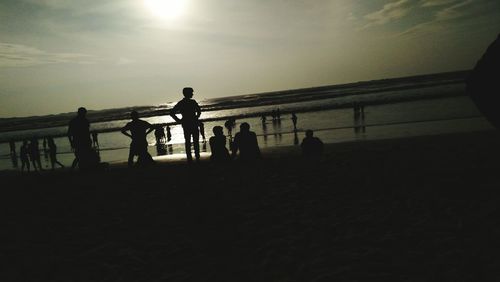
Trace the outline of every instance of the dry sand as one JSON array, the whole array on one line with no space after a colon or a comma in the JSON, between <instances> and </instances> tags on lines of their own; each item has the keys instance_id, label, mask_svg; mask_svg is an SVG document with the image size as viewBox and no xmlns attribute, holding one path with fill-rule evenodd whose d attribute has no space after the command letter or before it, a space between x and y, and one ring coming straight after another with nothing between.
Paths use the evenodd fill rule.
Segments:
<instances>
[{"instance_id":1,"label":"dry sand","mask_svg":"<svg viewBox=\"0 0 500 282\"><path fill-rule=\"evenodd\" d=\"M500 134L495 131L327 145L324 159L304 162L297 147L277 148L264 152L265 159L255 164L232 163L228 165L214 165L208 162L190 166L183 163L166 162L149 169L129 169L117 166L100 173L61 172L25 175L9 172L2 172L0 250L0 281L320 281L499 281L500 195Z\"/></svg>"}]
</instances>

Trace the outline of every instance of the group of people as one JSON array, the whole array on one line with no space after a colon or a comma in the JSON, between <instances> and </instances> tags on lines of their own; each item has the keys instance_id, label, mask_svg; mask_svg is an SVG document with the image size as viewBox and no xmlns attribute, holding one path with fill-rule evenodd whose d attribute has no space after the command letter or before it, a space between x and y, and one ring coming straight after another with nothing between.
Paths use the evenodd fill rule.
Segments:
<instances>
[{"instance_id":1,"label":"group of people","mask_svg":"<svg viewBox=\"0 0 500 282\"><path fill-rule=\"evenodd\" d=\"M20 148L21 172L27 171L31 171L31 167L33 167L34 171L40 171L44 170L41 163L41 152L40 152L38 139L34 137L29 140L23 140L22 144ZM55 168L56 164L61 167L65 166L57 160L57 147L54 141L53 137L50 136L43 139L44 141L43 147L47 157L49 158L52 170L56 169ZM11 153L14 158L16 154L15 149L15 145L11 145Z\"/></svg>"},{"instance_id":2,"label":"group of people","mask_svg":"<svg viewBox=\"0 0 500 282\"><path fill-rule=\"evenodd\" d=\"M232 130L235 126L235 119L231 118L226 121L224 125L228 131L230 139L230 153L227 147L227 139L224 133L222 126L215 126L212 131L214 135L209 139L209 143L211 151L210 159L215 162L222 162L237 158L241 160L248 161L259 159L261 155L256 133L250 130L250 125L245 122L241 123L239 132L235 134L234 139L231 137ZM194 150L194 161L200 162L200 149L199 145L200 134L205 140L204 128L203 124L199 119L201 115L201 109L197 102L193 99L194 91L192 87L187 87L182 90L184 98L177 103L170 111L170 116L178 123L182 126L185 142L185 150L188 163L193 163L192 147ZM148 145L146 136L156 128L146 121L139 119L139 115L136 111L132 111L131 115L132 121L128 123L122 128L121 132L132 139L130 147L128 163L129 166L134 166L134 157L138 156L136 165L147 165L154 162L147 150ZM323 144L320 139L313 136L313 132L309 129L301 145L305 155L321 155ZM293 112L292 119L296 129L296 116ZM161 138L161 134L155 134L156 136ZM169 126L166 131L169 132Z\"/></svg>"},{"instance_id":3,"label":"group of people","mask_svg":"<svg viewBox=\"0 0 500 282\"><path fill-rule=\"evenodd\" d=\"M248 123L244 122L239 125L240 131L235 134L233 140L231 133L236 124L235 119L230 119L224 123L230 138L229 151L227 147L227 139L221 126L214 126L212 130L214 135L209 139L211 153L210 160L216 162L223 162L238 158L243 161L250 161L260 159L261 153L255 132L251 131ZM96 148L98 148L97 133L90 133L90 123L86 117L87 109L80 107L76 116L69 123L67 134L70 145L75 157L71 168L78 166L81 170L89 170L98 168L103 166ZM192 148L194 149L194 161L200 162L200 134L205 141L204 126L199 119L201 115L201 108L193 98L194 92L193 88L187 87L183 89L183 98L170 110L170 116L181 125L184 133L186 158L189 163L193 163ZM171 141L170 126L166 127L167 133L166 137L162 126L154 125L140 119L138 111L131 111L131 120L120 130L123 134L131 139L128 161L128 166L147 166L155 163L148 151L147 135L154 131L157 142ZM37 138L33 138L30 143L24 141L20 149L20 156L22 164L22 172L26 168L30 171L30 160L35 170L42 170ZM308 130L301 146L304 154L309 156L321 155L323 144L318 138L314 137L312 131ZM48 148L52 169L57 165L64 167L56 158L57 147L52 137L47 137ZM292 112L292 120L296 130L297 116Z\"/></svg>"}]
</instances>

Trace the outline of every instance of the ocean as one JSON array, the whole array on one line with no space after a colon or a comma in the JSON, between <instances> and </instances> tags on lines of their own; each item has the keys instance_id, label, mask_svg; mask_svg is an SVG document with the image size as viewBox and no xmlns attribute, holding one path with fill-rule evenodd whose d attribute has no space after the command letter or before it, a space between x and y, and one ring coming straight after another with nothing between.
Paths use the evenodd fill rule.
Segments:
<instances>
[{"instance_id":1,"label":"ocean","mask_svg":"<svg viewBox=\"0 0 500 282\"><path fill-rule=\"evenodd\" d=\"M236 120L236 127L231 135L238 131L239 124L247 121L258 136L259 145L263 148L270 147L299 145L307 129L314 130L315 135L327 143L333 143L472 131L493 130L492 126L488 123L465 93L465 72L453 73L355 83L351 84L255 94L199 101L203 111L201 117L205 125L206 140L212 136L212 128L217 125L223 126L225 120L233 116ZM76 114L72 113L45 117L36 117L21 119L0 119L0 170L19 169L20 161L11 157L8 141L14 139L17 155L23 139L38 137L42 156L42 166L49 168L49 161L42 142L44 136L55 136L55 142L58 148L58 160L66 166L70 166L74 158L66 136L67 122ZM127 161L130 139L117 131L129 121L126 117L132 108L97 111L89 111L88 117L91 122L91 130L98 132L101 161L112 163ZM167 114L173 103L165 105L136 108L144 119L153 124L170 125L172 138L165 146L156 146L156 141L153 133L148 135L149 151L155 158L172 157L181 159L184 155L182 128L173 121ZM364 107L364 115L355 115L352 107L353 103L363 103ZM280 109L281 118L273 121L269 112ZM291 112L296 112L298 119L296 132L291 120ZM201 142L200 148L204 154L209 154L208 142ZM268 117L266 123L261 122L261 115Z\"/></svg>"}]
</instances>

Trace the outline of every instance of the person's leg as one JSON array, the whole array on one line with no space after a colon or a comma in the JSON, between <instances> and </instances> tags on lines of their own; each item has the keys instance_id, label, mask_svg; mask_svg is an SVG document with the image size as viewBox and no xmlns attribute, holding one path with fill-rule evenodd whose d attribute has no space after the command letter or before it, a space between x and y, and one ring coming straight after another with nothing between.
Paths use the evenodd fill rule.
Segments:
<instances>
[{"instance_id":1,"label":"person's leg","mask_svg":"<svg viewBox=\"0 0 500 282\"><path fill-rule=\"evenodd\" d=\"M182 129L184 129L185 147L186 154L188 162L192 160L191 149L191 131L189 128L185 127Z\"/></svg>"},{"instance_id":2,"label":"person's leg","mask_svg":"<svg viewBox=\"0 0 500 282\"><path fill-rule=\"evenodd\" d=\"M31 160L33 167L34 171L37 171L36 160L34 158Z\"/></svg>"},{"instance_id":3,"label":"person's leg","mask_svg":"<svg viewBox=\"0 0 500 282\"><path fill-rule=\"evenodd\" d=\"M192 133L193 138L193 142L194 148L196 161L197 160L201 159L200 158L199 138L199 131L196 127L196 129L194 129Z\"/></svg>"},{"instance_id":4,"label":"person's leg","mask_svg":"<svg viewBox=\"0 0 500 282\"><path fill-rule=\"evenodd\" d=\"M133 151L132 144L129 151L128 163L128 167L132 167L133 165L134 157L135 153L134 155L134 149Z\"/></svg>"},{"instance_id":5,"label":"person's leg","mask_svg":"<svg viewBox=\"0 0 500 282\"><path fill-rule=\"evenodd\" d=\"M41 160L39 156L38 155L36 162L37 160L37 164L39 168L39 170L43 170L41 163Z\"/></svg>"}]
</instances>

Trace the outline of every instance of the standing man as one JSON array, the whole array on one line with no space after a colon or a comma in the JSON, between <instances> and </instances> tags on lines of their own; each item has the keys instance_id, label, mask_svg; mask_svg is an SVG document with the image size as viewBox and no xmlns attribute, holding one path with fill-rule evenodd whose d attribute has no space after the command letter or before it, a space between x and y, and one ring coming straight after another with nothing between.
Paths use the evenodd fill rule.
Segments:
<instances>
[{"instance_id":1,"label":"standing man","mask_svg":"<svg viewBox=\"0 0 500 282\"><path fill-rule=\"evenodd\" d=\"M138 158L137 165L145 165L153 163L153 161L147 150L148 144L146 136L154 130L154 127L149 123L143 120L139 119L139 115L137 111L131 111L131 117L132 121L126 124L121 130L123 134L131 138L132 140L130 147L128 162L128 166L131 167L133 166L133 159L136 154ZM130 133L126 132L130 130Z\"/></svg>"},{"instance_id":2,"label":"standing man","mask_svg":"<svg viewBox=\"0 0 500 282\"><path fill-rule=\"evenodd\" d=\"M291 117L294 129L294 132L298 131L297 130L297 126L296 128L297 122L297 117L295 113L293 111L292 113L292 117Z\"/></svg>"},{"instance_id":3,"label":"standing man","mask_svg":"<svg viewBox=\"0 0 500 282\"><path fill-rule=\"evenodd\" d=\"M87 110L83 107L80 107L78 110L77 116L70 121L67 134L72 149L75 155L75 159L72 165L72 169L74 169L78 163L80 168L89 168L95 165L99 162L93 156L92 147L92 143L89 130L90 124L86 117Z\"/></svg>"},{"instance_id":4,"label":"standing man","mask_svg":"<svg viewBox=\"0 0 500 282\"><path fill-rule=\"evenodd\" d=\"M194 90L190 87L183 88L184 99L178 102L171 111L170 115L176 122L181 123L184 132L185 144L185 148L188 162L192 162L191 147L191 136L192 136L195 154L196 161L199 162L200 157L199 148L199 118L201 114L201 110L197 102L193 98L192 100ZM182 119L179 119L176 115L178 111L182 115Z\"/></svg>"}]
</instances>

